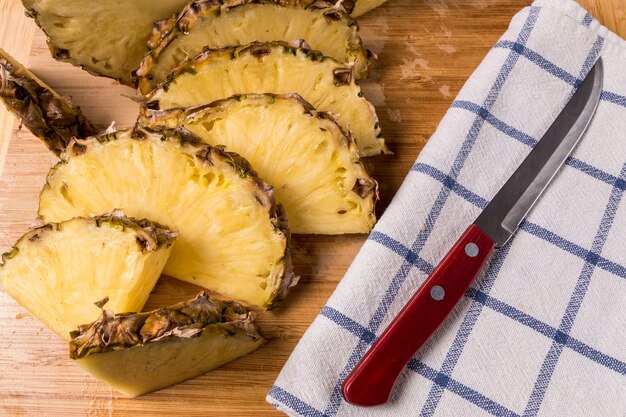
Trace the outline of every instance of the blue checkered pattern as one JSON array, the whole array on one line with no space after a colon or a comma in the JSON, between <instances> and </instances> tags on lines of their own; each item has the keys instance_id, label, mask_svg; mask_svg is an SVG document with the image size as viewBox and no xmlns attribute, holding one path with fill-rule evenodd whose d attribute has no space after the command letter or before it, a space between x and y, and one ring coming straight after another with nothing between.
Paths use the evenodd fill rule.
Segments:
<instances>
[{"instance_id":1,"label":"blue checkered pattern","mask_svg":"<svg viewBox=\"0 0 626 417\"><path fill-rule=\"evenodd\" d=\"M509 30L495 46L460 93L435 134L418 159L402 187L329 302L303 338L268 395L268 401L286 413L295 416L461 416L484 415L507 416L626 416L626 255L622 245L626 226L626 132L626 43L600 25L592 16L570 0L539 0L516 16ZM344 403L340 390L344 379L452 244L534 146L601 54L605 62L605 85L597 115L583 141L513 239L495 255L454 312L411 362L402 376L391 404L366 410Z\"/></svg>"}]
</instances>

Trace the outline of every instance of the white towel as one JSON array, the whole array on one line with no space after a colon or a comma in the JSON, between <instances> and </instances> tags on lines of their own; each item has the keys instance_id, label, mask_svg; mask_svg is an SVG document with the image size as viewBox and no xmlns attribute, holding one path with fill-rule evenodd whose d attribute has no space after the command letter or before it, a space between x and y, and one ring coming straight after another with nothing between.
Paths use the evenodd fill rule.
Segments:
<instances>
[{"instance_id":1,"label":"white towel","mask_svg":"<svg viewBox=\"0 0 626 417\"><path fill-rule=\"evenodd\" d=\"M404 183L331 298L297 346L268 395L267 401L291 416L577 416L626 417L626 107L626 42L606 29L581 7L569 0L540 0L516 14L509 28L467 82L411 170ZM423 347L404 372L390 404L363 409L346 403L341 397L340 384L375 339L391 321L455 241L509 177L554 120L599 56L604 59L605 77L601 103L586 135L511 241L495 255L446 322Z\"/></svg>"}]
</instances>

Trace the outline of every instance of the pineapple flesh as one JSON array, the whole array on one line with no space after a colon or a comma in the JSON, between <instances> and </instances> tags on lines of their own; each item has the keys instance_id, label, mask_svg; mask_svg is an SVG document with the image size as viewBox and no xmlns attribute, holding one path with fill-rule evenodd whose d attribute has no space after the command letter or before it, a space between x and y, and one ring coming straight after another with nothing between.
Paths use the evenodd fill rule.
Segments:
<instances>
[{"instance_id":1,"label":"pineapple flesh","mask_svg":"<svg viewBox=\"0 0 626 417\"><path fill-rule=\"evenodd\" d=\"M137 130L120 132L79 141L67 150L61 162L51 170L40 196L39 215L46 221L59 221L76 216L83 216L118 208L135 217L151 219L181 232L181 237L175 246L164 270L165 274L258 306L269 308L286 295L290 286L295 284L288 243L289 233L281 207L275 204L272 188L257 177L244 159L221 148L200 144L190 132L182 136L174 132L154 133Z\"/></svg>"},{"instance_id":2,"label":"pineapple flesh","mask_svg":"<svg viewBox=\"0 0 626 417\"><path fill-rule=\"evenodd\" d=\"M149 50L136 74L142 78L142 91L147 92L165 79L167 75L185 59L196 56L205 48L216 49L234 45L241 45L256 41L264 42L281 40L286 41L302 39L313 49L340 62L354 62L356 79L364 78L367 72L368 60L368 52L363 48L356 21L342 11L320 2L307 6L302 4L282 5L273 0L241 0L222 2L215 0L200 0L190 4L177 16L155 25L151 39L148 44Z\"/></svg>"},{"instance_id":3,"label":"pineapple flesh","mask_svg":"<svg viewBox=\"0 0 626 417\"><path fill-rule=\"evenodd\" d=\"M108 298L108 305L119 311L141 311L148 297L166 263L178 234L146 220L138 221L126 217L120 212L113 212L93 218L76 218L60 223L50 223L27 232L15 245L12 250L2 256L3 262L0 266L0 282L8 294L61 337L69 340L71 331L81 324L91 322L98 318L100 310L94 303Z\"/></svg>"},{"instance_id":4,"label":"pineapple flesh","mask_svg":"<svg viewBox=\"0 0 626 417\"><path fill-rule=\"evenodd\" d=\"M110 310L104 310L100 319L90 325L81 326L72 335L70 346L70 357L82 368L96 378L103 381L116 390L128 396L133 397L168 387L188 379L196 377L252 352L262 346L267 341L260 336L254 323L255 315L237 303L214 301L201 292L195 299L172 306L144 313L114 315Z\"/></svg>"},{"instance_id":5,"label":"pineapple flesh","mask_svg":"<svg viewBox=\"0 0 626 417\"><path fill-rule=\"evenodd\" d=\"M351 17L357 17L362 15L372 10L373 9L378 7L384 3L389 0L354 0L354 6L351 12Z\"/></svg>"},{"instance_id":6,"label":"pineapple flesh","mask_svg":"<svg viewBox=\"0 0 626 417\"><path fill-rule=\"evenodd\" d=\"M147 112L139 118L139 123L149 129L162 129L181 128L191 131L209 145L223 145L247 159L262 177L274 187L277 200L284 206L288 216L290 229L294 233L336 234L369 232L376 221L374 207L377 194L376 182L370 177L361 163L356 146L350 137L345 135L329 114L316 111L298 95L249 94L233 97L206 105L189 108Z\"/></svg>"},{"instance_id":7,"label":"pineapple flesh","mask_svg":"<svg viewBox=\"0 0 626 417\"><path fill-rule=\"evenodd\" d=\"M334 114L337 122L344 130L351 131L362 156L370 156L388 152L381 135L377 116L374 107L364 98L360 87L355 83L351 67L312 51L302 42L279 42L263 43L255 42L244 46L205 51L172 72L159 87L147 95L145 106L153 110L187 107L208 103L238 94L259 93L289 94L297 93L312 105L316 110Z\"/></svg>"},{"instance_id":8,"label":"pineapple flesh","mask_svg":"<svg viewBox=\"0 0 626 417\"><path fill-rule=\"evenodd\" d=\"M6 52L0 48L0 98L8 109L36 136L42 140L57 156L62 152L74 137L85 137L95 134L96 130L83 114L79 108L74 106L68 98L63 98Z\"/></svg>"},{"instance_id":9,"label":"pineapple flesh","mask_svg":"<svg viewBox=\"0 0 626 417\"><path fill-rule=\"evenodd\" d=\"M132 73L139 65L146 52L146 47L154 23L177 14L189 0L129 0L107 1L85 0L22 0L23 5L48 37L48 45L54 59L69 62L94 74L114 78L127 85L135 85Z\"/></svg>"}]
</instances>

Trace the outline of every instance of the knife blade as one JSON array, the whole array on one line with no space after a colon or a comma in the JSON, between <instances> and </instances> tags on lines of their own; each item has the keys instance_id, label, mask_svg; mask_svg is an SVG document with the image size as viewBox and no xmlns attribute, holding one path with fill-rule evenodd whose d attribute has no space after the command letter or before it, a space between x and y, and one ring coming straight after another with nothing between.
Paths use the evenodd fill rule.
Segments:
<instances>
[{"instance_id":1,"label":"knife blade","mask_svg":"<svg viewBox=\"0 0 626 417\"><path fill-rule=\"evenodd\" d=\"M603 62L599 59L550 127L529 154L473 223L458 240L393 321L383 332L341 385L344 400L354 405L367 406L379 405L388 402L396 381L408 362L451 312L472 283L494 250L503 246L512 236L582 137L587 129L598 106L603 85Z\"/></svg>"}]
</instances>

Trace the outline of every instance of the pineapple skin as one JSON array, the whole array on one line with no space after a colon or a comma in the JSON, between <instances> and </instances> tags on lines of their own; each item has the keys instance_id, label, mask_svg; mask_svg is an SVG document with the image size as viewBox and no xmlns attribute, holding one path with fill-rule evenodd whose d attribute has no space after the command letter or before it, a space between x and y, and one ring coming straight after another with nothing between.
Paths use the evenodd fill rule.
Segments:
<instances>
[{"instance_id":1,"label":"pineapple skin","mask_svg":"<svg viewBox=\"0 0 626 417\"><path fill-rule=\"evenodd\" d=\"M378 196L376 181L370 177L360 160L357 148L352 137L338 126L333 115L317 111L307 102L296 94L245 94L203 105L180 109L158 110L144 109L138 120L138 124L155 131L178 128L189 130L209 145L225 145L250 161L262 177L273 185L277 200L284 206L289 218L290 230L294 233L328 234L369 233L376 222L375 206ZM323 201L306 202L321 190L327 190L327 198ZM293 154L294 150L303 154ZM307 144L303 151L302 143Z\"/></svg>"},{"instance_id":2,"label":"pineapple skin","mask_svg":"<svg viewBox=\"0 0 626 417\"><path fill-rule=\"evenodd\" d=\"M203 144L190 132L170 130L158 133L139 128L123 131L78 141L63 154L60 162L49 171L46 184L40 194L39 215L45 221L55 221L79 215L89 215L93 211L102 211L114 206L124 207L125 212L136 217L148 217L179 230L182 237L175 246L164 270L164 274L195 284L224 295L269 310L288 295L289 289L297 284L299 278L293 271L290 247L291 237L284 208L276 204L272 187L260 179L245 159L237 154L225 151L223 147ZM169 209L180 202L168 197L183 201L180 193L185 187L167 181L184 178L185 183L191 181L195 190L211 184L221 184L220 174L235 178L241 186L233 201L227 200L223 202L203 199L206 191L184 200L187 205L183 207L176 206L175 215ZM230 231L235 242L219 241L224 236L220 231L239 222L256 232L263 233L253 246L248 245L245 249L258 251L260 255L241 252L228 248L249 240L247 229L242 235L241 229ZM228 204L238 204L241 197L245 200L242 204L255 207L262 213L260 219L251 219L236 214L236 210ZM228 206L228 220L207 218L212 205ZM169 162L172 155L178 165L174 168L159 167L159 161ZM254 265L254 275L244 267L262 257L263 265ZM193 228L188 225L180 217L191 218ZM207 236L214 237L207 249ZM90 170L94 163L100 171ZM147 168L144 163L147 159L151 163ZM130 174L123 174L128 167ZM226 252L215 254L225 248ZM126 194L127 188L134 191ZM245 284L235 285L243 280Z\"/></svg>"},{"instance_id":3,"label":"pineapple skin","mask_svg":"<svg viewBox=\"0 0 626 417\"><path fill-rule=\"evenodd\" d=\"M52 57L58 61L67 62L97 76L112 78L128 86L135 87L136 83L133 73L140 63L146 50L146 46L153 23L167 18L180 11L189 0L129 0L107 1L83 0L21 0L27 15L31 17L47 36L47 41Z\"/></svg>"},{"instance_id":4,"label":"pineapple skin","mask_svg":"<svg viewBox=\"0 0 626 417\"><path fill-rule=\"evenodd\" d=\"M373 105L364 98L360 86L355 82L352 66L338 62L309 49L304 41L284 42L255 42L245 45L204 51L175 69L158 87L146 95L144 105L147 109L156 110L200 105L234 95L260 92L279 94L297 93L320 111L333 113L339 125L354 136L361 156L370 156L389 153L381 133L377 115ZM212 81L217 77L223 77L220 83ZM144 80L140 80L140 90ZM275 66L281 66L280 72ZM295 73L287 75L290 70Z\"/></svg>"},{"instance_id":5,"label":"pineapple skin","mask_svg":"<svg viewBox=\"0 0 626 417\"><path fill-rule=\"evenodd\" d=\"M340 7L334 7L324 2L283 4L275 0L239 0L223 2L214 0L199 0L189 4L178 15L155 24L148 46L149 50L136 73L142 80L142 90L147 91L153 88L187 57L196 55L204 49L215 49L257 41L268 41L302 39L314 49L341 62L354 62L354 74L357 79L366 78L368 71L370 53L364 48L358 32L358 24ZM178 57L174 51L181 51L182 56Z\"/></svg>"},{"instance_id":6,"label":"pineapple skin","mask_svg":"<svg viewBox=\"0 0 626 417\"><path fill-rule=\"evenodd\" d=\"M36 136L58 157L74 137L85 137L96 134L97 131L84 115L79 107L74 106L68 98L63 98L1 48L0 51L0 98L8 109Z\"/></svg>"},{"instance_id":7,"label":"pineapple skin","mask_svg":"<svg viewBox=\"0 0 626 417\"><path fill-rule=\"evenodd\" d=\"M10 252L3 254L0 266L0 280L6 292L62 338L69 339L70 332L80 324L94 320L99 315L99 309L93 304L102 299L109 299L109 305L121 310L137 310L142 308L166 263L178 234L150 221L127 218L120 210L92 218L77 218L59 223L50 223L31 230L21 237ZM64 244L65 251L58 249L55 244ZM94 275L87 275L91 268ZM84 241L93 237L95 241ZM88 265L81 269L82 264ZM71 268L78 266L78 270Z\"/></svg>"},{"instance_id":8,"label":"pineapple skin","mask_svg":"<svg viewBox=\"0 0 626 417\"><path fill-rule=\"evenodd\" d=\"M254 321L256 315L236 303L213 301L204 293L200 293L195 299L145 313L113 315L112 311L104 311L101 319L90 325L82 326L72 334L73 338L70 342L70 357L85 371L127 396L134 397L168 387L188 379L194 378L252 352L265 344L266 340L260 335Z\"/></svg>"},{"instance_id":9,"label":"pineapple skin","mask_svg":"<svg viewBox=\"0 0 626 417\"><path fill-rule=\"evenodd\" d=\"M349 13L351 17L356 18L378 7L389 0L331 0L326 2L332 4L333 7L343 9L347 13ZM299 1L309 5L317 0L276 0L276 1L289 3L293 1L297 2Z\"/></svg>"}]
</instances>

